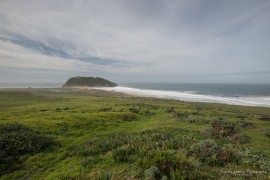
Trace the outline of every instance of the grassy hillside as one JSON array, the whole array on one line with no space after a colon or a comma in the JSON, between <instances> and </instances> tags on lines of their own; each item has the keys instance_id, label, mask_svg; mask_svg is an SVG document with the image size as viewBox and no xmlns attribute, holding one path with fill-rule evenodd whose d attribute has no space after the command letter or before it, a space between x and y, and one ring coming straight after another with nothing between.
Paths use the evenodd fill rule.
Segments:
<instances>
[{"instance_id":1,"label":"grassy hillside","mask_svg":"<svg viewBox=\"0 0 270 180\"><path fill-rule=\"evenodd\" d=\"M134 97L114 92L106 92L94 90L58 89L22 89L20 90L0 90L0 97L0 175L1 179L117 179L179 179L183 178L196 179L236 179L250 177L256 179L268 179L270 168L270 108L235 106L216 104L183 102L172 100L164 100L152 98Z\"/></svg>"}]
</instances>

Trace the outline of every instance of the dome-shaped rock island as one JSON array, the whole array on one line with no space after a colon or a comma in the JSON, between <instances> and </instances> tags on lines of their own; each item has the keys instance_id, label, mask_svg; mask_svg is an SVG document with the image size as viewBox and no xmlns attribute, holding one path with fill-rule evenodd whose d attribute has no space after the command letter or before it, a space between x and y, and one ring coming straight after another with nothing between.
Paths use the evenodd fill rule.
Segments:
<instances>
[{"instance_id":1,"label":"dome-shaped rock island","mask_svg":"<svg viewBox=\"0 0 270 180\"><path fill-rule=\"evenodd\" d=\"M78 77L73 77L67 80L63 87L113 87L117 86L117 84L108 80L98 77L84 77L76 76Z\"/></svg>"}]
</instances>

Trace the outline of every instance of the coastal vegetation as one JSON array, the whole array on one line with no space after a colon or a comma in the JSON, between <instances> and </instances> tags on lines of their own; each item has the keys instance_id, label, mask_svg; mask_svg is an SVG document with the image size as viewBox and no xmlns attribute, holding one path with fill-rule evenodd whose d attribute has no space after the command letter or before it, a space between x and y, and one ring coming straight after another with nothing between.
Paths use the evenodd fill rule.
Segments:
<instances>
[{"instance_id":1,"label":"coastal vegetation","mask_svg":"<svg viewBox=\"0 0 270 180\"><path fill-rule=\"evenodd\" d=\"M219 104L186 102L133 96L120 93L96 90L76 89L32 89L1 89L0 94L0 179L136 179L230 179L265 179L269 176L270 166L270 113L269 108L237 106Z\"/></svg>"}]
</instances>

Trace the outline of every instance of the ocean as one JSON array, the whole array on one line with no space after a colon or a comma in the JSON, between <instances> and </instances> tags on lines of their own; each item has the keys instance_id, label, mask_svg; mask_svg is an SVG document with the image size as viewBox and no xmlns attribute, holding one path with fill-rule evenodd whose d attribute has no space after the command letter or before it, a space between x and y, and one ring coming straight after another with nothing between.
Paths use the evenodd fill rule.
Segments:
<instances>
[{"instance_id":1,"label":"ocean","mask_svg":"<svg viewBox=\"0 0 270 180\"><path fill-rule=\"evenodd\" d=\"M205 102L220 103L236 105L253 106L270 107L270 84L211 84L189 83L119 83L117 87L94 88L103 90L121 92L133 95L137 95L141 96L163 98L168 99L172 99L184 101L199 102ZM27 87L36 88L60 88L62 85L62 83L0 83L0 88L29 88Z\"/></svg>"},{"instance_id":2,"label":"ocean","mask_svg":"<svg viewBox=\"0 0 270 180\"><path fill-rule=\"evenodd\" d=\"M129 94L151 97L156 97L160 98L173 99L185 101L198 102L204 102L221 103L235 105L253 106L270 107L270 84L211 84L189 83L121 83L118 87L110 88L96 88L100 89L119 92L123 92Z\"/></svg>"}]
</instances>

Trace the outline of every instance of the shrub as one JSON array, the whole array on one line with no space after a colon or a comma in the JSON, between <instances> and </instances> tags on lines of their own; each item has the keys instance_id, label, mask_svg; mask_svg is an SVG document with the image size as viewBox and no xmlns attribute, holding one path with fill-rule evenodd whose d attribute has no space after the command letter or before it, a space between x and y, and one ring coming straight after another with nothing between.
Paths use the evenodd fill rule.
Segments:
<instances>
[{"instance_id":1,"label":"shrub","mask_svg":"<svg viewBox=\"0 0 270 180\"><path fill-rule=\"evenodd\" d=\"M80 145L75 147L71 147L71 151L77 154L84 156L95 155L95 156L106 153L112 151L116 149L120 149L124 147L131 147L135 149L138 153L136 153L138 156L143 155L149 150L157 150L174 149L176 150L180 148L189 148L191 144L197 141L200 135L200 133L196 131L196 132L184 130L179 128L167 128L166 130L162 129L150 130L139 132L127 132L113 133L90 139Z\"/></svg>"},{"instance_id":2,"label":"shrub","mask_svg":"<svg viewBox=\"0 0 270 180\"><path fill-rule=\"evenodd\" d=\"M148 110L145 111L144 110L142 114L147 116L150 115L155 115L155 113Z\"/></svg>"},{"instance_id":3,"label":"shrub","mask_svg":"<svg viewBox=\"0 0 270 180\"><path fill-rule=\"evenodd\" d=\"M167 113L175 113L176 112L174 108L175 107L168 107L166 110Z\"/></svg>"},{"instance_id":4,"label":"shrub","mask_svg":"<svg viewBox=\"0 0 270 180\"><path fill-rule=\"evenodd\" d=\"M130 146L126 146L126 147L119 148L115 150L112 151L112 156L115 161L120 162L126 162L131 161L131 155L135 153L136 151L134 150L136 149Z\"/></svg>"},{"instance_id":5,"label":"shrub","mask_svg":"<svg viewBox=\"0 0 270 180\"><path fill-rule=\"evenodd\" d=\"M133 113L139 113L140 112L139 109L133 108L129 108L129 111Z\"/></svg>"},{"instance_id":6,"label":"shrub","mask_svg":"<svg viewBox=\"0 0 270 180\"><path fill-rule=\"evenodd\" d=\"M200 171L200 163L196 160L193 158L189 158L185 155L171 150L167 150L163 151L150 151L147 155L148 162L151 167L145 171L145 175L153 176L160 180L161 176L165 180L167 176L170 179L200 179L204 176Z\"/></svg>"},{"instance_id":7,"label":"shrub","mask_svg":"<svg viewBox=\"0 0 270 180\"><path fill-rule=\"evenodd\" d=\"M192 154L197 158L203 162L209 164L216 164L216 158L219 147L220 148L217 143L213 140L202 140L192 146L191 149Z\"/></svg>"},{"instance_id":8,"label":"shrub","mask_svg":"<svg viewBox=\"0 0 270 180\"><path fill-rule=\"evenodd\" d=\"M201 161L211 166L220 165L218 166L223 166L227 164L232 162L234 163L239 161L238 154L237 156L238 149L234 146L230 144L226 144L223 146L217 144L214 140L211 140L207 139L209 140L204 140L200 141L192 146L191 149L191 154L193 155Z\"/></svg>"},{"instance_id":9,"label":"shrub","mask_svg":"<svg viewBox=\"0 0 270 180\"><path fill-rule=\"evenodd\" d=\"M12 169L13 166L17 163L19 163L19 157L26 154L34 154L43 151L55 143L52 139L41 133L33 130L32 129L20 124L6 124L0 126L0 147L1 151L0 156L0 171L1 173L5 173L8 169Z\"/></svg>"},{"instance_id":10,"label":"shrub","mask_svg":"<svg viewBox=\"0 0 270 180\"><path fill-rule=\"evenodd\" d=\"M187 118L186 122L198 124L208 124L209 122L209 120L201 118L196 118L190 117L188 118Z\"/></svg>"},{"instance_id":11,"label":"shrub","mask_svg":"<svg viewBox=\"0 0 270 180\"><path fill-rule=\"evenodd\" d=\"M265 121L270 121L270 115L260 115L259 119Z\"/></svg>"},{"instance_id":12,"label":"shrub","mask_svg":"<svg viewBox=\"0 0 270 180\"><path fill-rule=\"evenodd\" d=\"M61 108L57 108L55 109L57 112L61 111Z\"/></svg>"},{"instance_id":13,"label":"shrub","mask_svg":"<svg viewBox=\"0 0 270 180\"><path fill-rule=\"evenodd\" d=\"M221 165L225 165L229 163L239 163L240 159L239 154L238 152L241 150L239 148L232 144L227 144L223 145L221 149L219 151L218 156L219 164Z\"/></svg>"},{"instance_id":14,"label":"shrub","mask_svg":"<svg viewBox=\"0 0 270 180\"><path fill-rule=\"evenodd\" d=\"M236 123L228 121L215 119L216 120L213 120L211 124L212 128L211 130L212 134L213 137L220 138L230 138L234 136L237 133L238 129L236 125Z\"/></svg>"},{"instance_id":15,"label":"shrub","mask_svg":"<svg viewBox=\"0 0 270 180\"><path fill-rule=\"evenodd\" d=\"M269 131L265 133L266 136L270 138L270 131Z\"/></svg>"},{"instance_id":16,"label":"shrub","mask_svg":"<svg viewBox=\"0 0 270 180\"><path fill-rule=\"evenodd\" d=\"M111 176L109 172L105 171L101 173L100 172L100 176L99 179L102 180L110 180L111 178Z\"/></svg>"},{"instance_id":17,"label":"shrub","mask_svg":"<svg viewBox=\"0 0 270 180\"><path fill-rule=\"evenodd\" d=\"M174 113L174 117L178 119L183 119L188 117L189 113L187 112L176 112L178 113Z\"/></svg>"},{"instance_id":18,"label":"shrub","mask_svg":"<svg viewBox=\"0 0 270 180\"><path fill-rule=\"evenodd\" d=\"M249 149L244 149L238 152L239 156L241 159L241 163L246 166L255 167L258 169L263 170L270 171L270 160L269 162L270 157L269 153L260 152L252 151Z\"/></svg>"},{"instance_id":19,"label":"shrub","mask_svg":"<svg viewBox=\"0 0 270 180\"><path fill-rule=\"evenodd\" d=\"M249 135L243 134L241 135L237 135L235 138L235 140L241 144L248 143L250 143L251 137L247 136Z\"/></svg>"},{"instance_id":20,"label":"shrub","mask_svg":"<svg viewBox=\"0 0 270 180\"><path fill-rule=\"evenodd\" d=\"M137 119L137 116L135 114L125 113L127 114L123 114L119 117L124 121L133 121Z\"/></svg>"},{"instance_id":21,"label":"shrub","mask_svg":"<svg viewBox=\"0 0 270 180\"><path fill-rule=\"evenodd\" d=\"M107 112L112 110L112 107L105 107L107 108L101 108L97 110L100 112Z\"/></svg>"},{"instance_id":22,"label":"shrub","mask_svg":"<svg viewBox=\"0 0 270 180\"><path fill-rule=\"evenodd\" d=\"M241 120L240 121L236 121L237 126L241 128L252 128L254 126L253 123L247 121Z\"/></svg>"},{"instance_id":23,"label":"shrub","mask_svg":"<svg viewBox=\"0 0 270 180\"><path fill-rule=\"evenodd\" d=\"M153 166L148 169L146 169L144 174L146 178L146 179L151 180L161 179L160 178L160 172L158 168L159 167Z\"/></svg>"}]
</instances>

